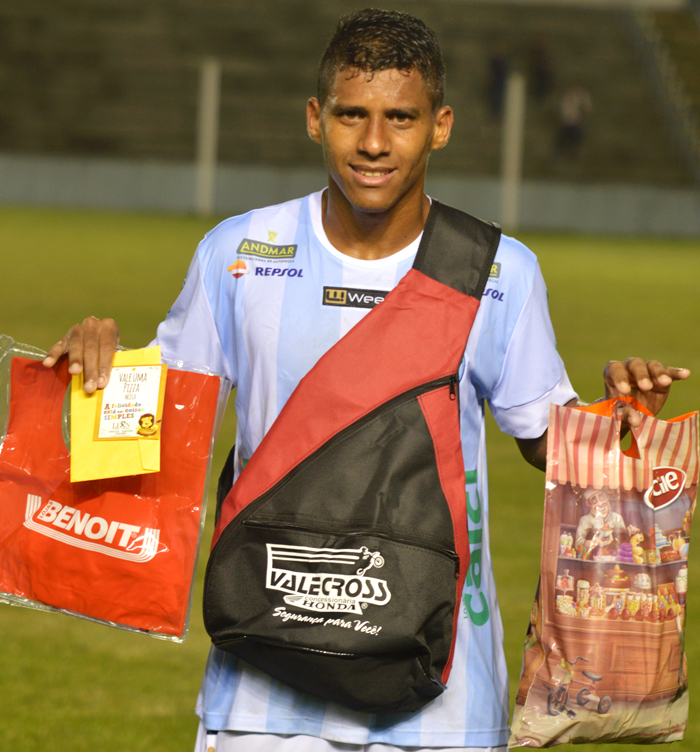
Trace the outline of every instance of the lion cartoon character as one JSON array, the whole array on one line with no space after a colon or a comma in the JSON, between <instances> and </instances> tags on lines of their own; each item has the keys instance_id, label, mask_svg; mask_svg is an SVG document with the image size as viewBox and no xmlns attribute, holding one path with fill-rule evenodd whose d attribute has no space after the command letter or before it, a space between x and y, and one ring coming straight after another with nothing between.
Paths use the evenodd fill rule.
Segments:
<instances>
[{"instance_id":1,"label":"lion cartoon character","mask_svg":"<svg viewBox=\"0 0 700 752\"><path fill-rule=\"evenodd\" d=\"M138 420L139 425L136 432L139 436L146 437L151 437L156 435L158 431L158 426L154 415L150 413L145 413L140 416L139 421Z\"/></svg>"}]
</instances>

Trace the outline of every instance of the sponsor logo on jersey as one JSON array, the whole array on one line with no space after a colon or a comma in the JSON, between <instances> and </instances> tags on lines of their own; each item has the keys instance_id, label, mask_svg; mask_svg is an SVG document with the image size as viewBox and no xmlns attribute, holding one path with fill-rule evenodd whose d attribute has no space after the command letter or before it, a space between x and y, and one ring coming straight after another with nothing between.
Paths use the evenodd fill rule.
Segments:
<instances>
[{"instance_id":1,"label":"sponsor logo on jersey","mask_svg":"<svg viewBox=\"0 0 700 752\"><path fill-rule=\"evenodd\" d=\"M276 245L246 238L244 238L239 245L237 249L237 254L276 260L288 260L293 259L296 255L298 245ZM277 233L274 233L275 237Z\"/></svg>"},{"instance_id":2,"label":"sponsor logo on jersey","mask_svg":"<svg viewBox=\"0 0 700 752\"><path fill-rule=\"evenodd\" d=\"M365 576L369 569L384 567L384 560L379 551L371 551L365 547L357 549L339 549L273 544L267 543L267 567L266 588L285 593L283 600L288 605L318 613L350 613L361 614L369 604L379 606L386 605L392 597L386 580Z\"/></svg>"},{"instance_id":3,"label":"sponsor logo on jersey","mask_svg":"<svg viewBox=\"0 0 700 752\"><path fill-rule=\"evenodd\" d=\"M251 273L244 261L239 259L227 268L232 273L233 277L237 279L245 275Z\"/></svg>"},{"instance_id":4,"label":"sponsor logo on jersey","mask_svg":"<svg viewBox=\"0 0 700 752\"><path fill-rule=\"evenodd\" d=\"M489 297L500 302L504 301L504 292L500 292L496 289L486 288L483 293L483 297Z\"/></svg>"},{"instance_id":5,"label":"sponsor logo on jersey","mask_svg":"<svg viewBox=\"0 0 700 752\"><path fill-rule=\"evenodd\" d=\"M470 561L465 581L464 608L464 616L476 626L483 626L489 621L490 617L489 603L485 594L487 579L486 575L482 578L482 555L484 543L483 538L484 518L481 499L477 486L478 476L476 470L465 471L467 513L468 517L468 538L470 546Z\"/></svg>"},{"instance_id":6,"label":"sponsor logo on jersey","mask_svg":"<svg viewBox=\"0 0 700 752\"><path fill-rule=\"evenodd\" d=\"M255 266L255 276L288 277L295 277L299 278L303 277L303 269L284 267L285 268L271 266L263 267Z\"/></svg>"},{"instance_id":7,"label":"sponsor logo on jersey","mask_svg":"<svg viewBox=\"0 0 700 752\"><path fill-rule=\"evenodd\" d=\"M493 262L490 270L489 277L489 281L493 281L497 280L500 276L501 268L501 262Z\"/></svg>"},{"instance_id":8,"label":"sponsor logo on jersey","mask_svg":"<svg viewBox=\"0 0 700 752\"><path fill-rule=\"evenodd\" d=\"M159 551L160 529L146 528L116 520L109 520L51 500L46 503L38 495L28 494L25 515L24 525L30 530L71 546L130 561L143 563L152 560Z\"/></svg>"},{"instance_id":9,"label":"sponsor logo on jersey","mask_svg":"<svg viewBox=\"0 0 700 752\"><path fill-rule=\"evenodd\" d=\"M658 510L669 505L679 497L683 490L685 485L686 475L684 471L680 469L671 467L654 467L652 473L652 485L647 490L644 495L644 500L647 505L654 510Z\"/></svg>"},{"instance_id":10,"label":"sponsor logo on jersey","mask_svg":"<svg viewBox=\"0 0 700 752\"><path fill-rule=\"evenodd\" d=\"M383 301L389 292L385 291L324 286L322 301L323 305L362 308L372 308Z\"/></svg>"}]
</instances>

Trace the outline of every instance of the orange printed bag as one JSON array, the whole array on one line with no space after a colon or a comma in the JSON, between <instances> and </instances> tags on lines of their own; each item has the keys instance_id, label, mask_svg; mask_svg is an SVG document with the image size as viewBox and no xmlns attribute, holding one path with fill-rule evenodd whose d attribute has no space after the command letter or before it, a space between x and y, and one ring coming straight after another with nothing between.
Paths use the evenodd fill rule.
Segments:
<instances>
[{"instance_id":1,"label":"orange printed bag","mask_svg":"<svg viewBox=\"0 0 700 752\"><path fill-rule=\"evenodd\" d=\"M669 742L683 738L688 716L687 676L684 649L688 546L698 480L698 413L692 413L666 422L652 418L636 400L624 398L643 414L641 426L632 430L631 445L626 451L620 447L621 421L614 407L620 400L611 400L580 409L551 405L540 581L530 620L509 745L539 747L568 742Z\"/></svg>"},{"instance_id":2,"label":"orange printed bag","mask_svg":"<svg viewBox=\"0 0 700 752\"><path fill-rule=\"evenodd\" d=\"M0 602L59 611L176 640L186 636L216 418L225 401L225 380L217 375L168 368L162 424L161 471L155 473L71 484L64 403L71 378L65 362L50 371L34 358L43 354L4 337L0 339L0 376L9 390L9 409L5 409L6 428L0 451Z\"/></svg>"}]
</instances>

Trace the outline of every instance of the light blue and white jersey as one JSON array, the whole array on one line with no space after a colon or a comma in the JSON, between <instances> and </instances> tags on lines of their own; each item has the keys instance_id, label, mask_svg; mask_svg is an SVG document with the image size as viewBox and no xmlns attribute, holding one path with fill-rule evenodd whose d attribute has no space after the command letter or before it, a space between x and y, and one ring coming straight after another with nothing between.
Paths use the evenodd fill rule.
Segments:
<instances>
[{"instance_id":1,"label":"light blue and white jersey","mask_svg":"<svg viewBox=\"0 0 700 752\"><path fill-rule=\"evenodd\" d=\"M493 746L506 744L508 736L508 683L502 644L502 630L489 551L484 412L485 400L502 430L518 438L537 438L547 429L549 402L561 404L575 397L556 347L548 312L546 290L535 256L520 243L503 235L460 370L460 393L462 440L467 487L471 562L465 585L452 670L446 692L416 713L377 715L356 712L291 689L235 657L212 648L196 708L207 729L320 736L333 741L356 744L379 742L403 746L432 747ZM228 219L209 232L199 245L180 296L158 330L157 341L168 358L199 362L226 374L237 387L236 410L238 420L235 467L251 456L296 386L318 359L391 290L412 266L419 240L389 258L373 261L358 260L336 251L323 231L321 191L308 197Z\"/></svg>"}]
</instances>

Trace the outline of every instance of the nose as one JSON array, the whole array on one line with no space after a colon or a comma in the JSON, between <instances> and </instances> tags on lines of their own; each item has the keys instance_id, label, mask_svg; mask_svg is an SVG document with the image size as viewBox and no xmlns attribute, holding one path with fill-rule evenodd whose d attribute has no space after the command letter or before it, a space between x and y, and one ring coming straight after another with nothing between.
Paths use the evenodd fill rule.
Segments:
<instances>
[{"instance_id":1,"label":"nose","mask_svg":"<svg viewBox=\"0 0 700 752\"><path fill-rule=\"evenodd\" d=\"M387 123L380 117L370 117L366 120L358 145L358 151L374 159L388 155L390 151L390 142Z\"/></svg>"}]
</instances>

